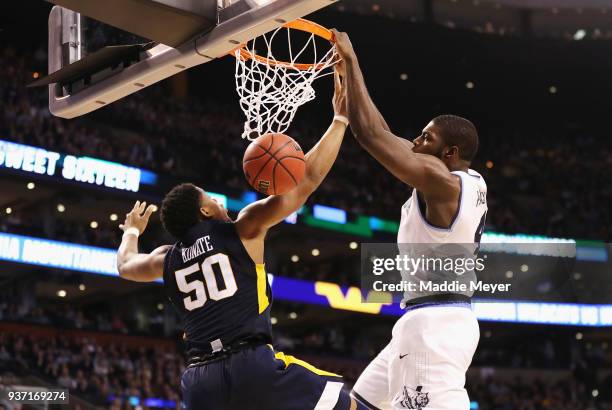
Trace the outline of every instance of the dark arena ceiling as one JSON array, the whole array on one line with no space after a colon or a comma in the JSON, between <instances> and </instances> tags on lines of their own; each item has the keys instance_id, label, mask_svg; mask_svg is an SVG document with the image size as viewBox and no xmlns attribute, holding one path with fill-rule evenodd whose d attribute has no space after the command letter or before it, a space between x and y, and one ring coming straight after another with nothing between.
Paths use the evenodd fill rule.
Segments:
<instances>
[{"instance_id":1,"label":"dark arena ceiling","mask_svg":"<svg viewBox=\"0 0 612 410\"><path fill-rule=\"evenodd\" d=\"M396 19L408 20L417 23L426 23L430 22L451 28L469 30L489 34L513 36L526 36L555 38L571 40L594 39L612 39L612 2L605 0L408 0L404 1L390 0L352 0L338 3L337 8L341 11L370 15L378 15Z\"/></svg>"}]
</instances>

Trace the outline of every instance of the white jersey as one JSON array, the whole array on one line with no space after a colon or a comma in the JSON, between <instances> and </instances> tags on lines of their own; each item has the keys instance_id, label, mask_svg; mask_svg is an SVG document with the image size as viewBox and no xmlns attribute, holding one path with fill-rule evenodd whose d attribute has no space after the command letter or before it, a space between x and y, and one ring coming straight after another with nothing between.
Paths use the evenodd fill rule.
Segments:
<instances>
[{"instance_id":1,"label":"white jersey","mask_svg":"<svg viewBox=\"0 0 612 410\"><path fill-rule=\"evenodd\" d=\"M451 257L455 260L474 257L484 229L487 209L487 186L482 176L477 172L470 169L466 172L453 170L453 174L459 176L461 185L459 200L456 213L449 228L436 227L426 220L424 202L420 205L416 190L403 206L401 212L401 220L398 235L399 253L414 258L446 260ZM476 282L476 273L472 270L457 273L442 269L437 269L427 267L411 272L401 271L403 281L415 283L415 290L404 294L404 302L421 297L437 293L426 290L420 285L425 282L443 283L458 282L467 284L469 289L469 282ZM448 292L451 293L460 293L470 297L473 293L471 290L466 292Z\"/></svg>"},{"instance_id":2,"label":"white jersey","mask_svg":"<svg viewBox=\"0 0 612 410\"><path fill-rule=\"evenodd\" d=\"M449 229L436 227L427 222L425 215L422 213L418 202L416 190L413 190L412 195L402 207L401 212L401 220L398 235L398 243L466 243L479 242L484 225L484 221L487 210L487 186L482 176L476 171L469 169L468 172L458 171L453 171L452 174L460 176L461 190L457 212Z\"/></svg>"},{"instance_id":3,"label":"white jersey","mask_svg":"<svg viewBox=\"0 0 612 410\"><path fill-rule=\"evenodd\" d=\"M363 372L353 389L352 396L359 402L371 408L402 410L409 409L470 410L470 401L465 387L465 375L477 346L479 338L479 330L476 316L466 303L449 304L430 302L421 302L414 300L415 306L407 310L394 326L391 341ZM426 221L424 209L420 208L416 189L402 208L398 244L400 254L412 257L446 257L474 257L482 234L487 212L487 187L481 175L469 169L468 172L452 172L461 179L461 191L457 212L448 230L433 226ZM420 269L413 276L402 270L402 280L412 283L423 281L447 283L452 280L465 282L476 279L474 270L460 274ZM417 291L404 294L404 303L419 297L433 295ZM460 292L442 292L465 294Z\"/></svg>"}]
</instances>

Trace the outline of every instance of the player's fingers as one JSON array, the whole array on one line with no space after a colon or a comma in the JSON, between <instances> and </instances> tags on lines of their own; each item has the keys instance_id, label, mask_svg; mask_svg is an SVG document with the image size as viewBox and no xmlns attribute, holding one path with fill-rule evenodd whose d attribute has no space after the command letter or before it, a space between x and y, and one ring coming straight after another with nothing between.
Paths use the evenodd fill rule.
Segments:
<instances>
[{"instance_id":1,"label":"player's fingers","mask_svg":"<svg viewBox=\"0 0 612 410\"><path fill-rule=\"evenodd\" d=\"M343 83L342 80L341 74L338 72L336 72L334 80L335 80L335 87L336 91L340 96L344 96L345 92L344 88L345 88Z\"/></svg>"},{"instance_id":2,"label":"player's fingers","mask_svg":"<svg viewBox=\"0 0 612 410\"><path fill-rule=\"evenodd\" d=\"M156 209L155 205L152 204L147 207L143 217L144 220L147 221L151 215L155 210Z\"/></svg>"},{"instance_id":3,"label":"player's fingers","mask_svg":"<svg viewBox=\"0 0 612 410\"><path fill-rule=\"evenodd\" d=\"M140 205L140 206L138 210L138 215L141 217L146 208L146 201L143 201Z\"/></svg>"},{"instance_id":4,"label":"player's fingers","mask_svg":"<svg viewBox=\"0 0 612 410\"><path fill-rule=\"evenodd\" d=\"M336 29L331 29L332 37L333 41L335 42L339 49L341 49L342 46L341 41L342 37L342 33L340 32Z\"/></svg>"},{"instance_id":5,"label":"player's fingers","mask_svg":"<svg viewBox=\"0 0 612 410\"><path fill-rule=\"evenodd\" d=\"M338 72L341 77L343 77L345 74L345 67L346 69L345 61L340 57L338 57L338 61L336 63L334 67Z\"/></svg>"},{"instance_id":6,"label":"player's fingers","mask_svg":"<svg viewBox=\"0 0 612 410\"><path fill-rule=\"evenodd\" d=\"M345 35L345 33L341 31L336 28L331 28L330 30L334 35L336 37L341 37Z\"/></svg>"},{"instance_id":7,"label":"player's fingers","mask_svg":"<svg viewBox=\"0 0 612 410\"><path fill-rule=\"evenodd\" d=\"M124 224L120 224L119 227L121 230L126 230L123 228L125 228Z\"/></svg>"}]
</instances>

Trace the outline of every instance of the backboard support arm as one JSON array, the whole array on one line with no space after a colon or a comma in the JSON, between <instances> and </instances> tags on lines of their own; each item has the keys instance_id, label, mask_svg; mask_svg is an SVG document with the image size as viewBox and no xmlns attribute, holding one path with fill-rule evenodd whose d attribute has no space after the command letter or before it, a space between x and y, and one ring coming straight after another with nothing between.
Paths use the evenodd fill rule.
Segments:
<instances>
[{"instance_id":1,"label":"backboard support arm","mask_svg":"<svg viewBox=\"0 0 612 410\"><path fill-rule=\"evenodd\" d=\"M141 53L140 60L127 66L110 67L90 77L86 87L66 87L62 89L56 84L49 85L49 108L52 114L64 118L73 118L86 114L180 72L226 55L244 42L273 30L288 22L311 13L336 2L338 0L278 0L267 2L256 8L221 22L209 32L195 37L175 48L159 44ZM61 8L56 6L52 9L49 19L49 74L63 67L62 55L60 46L62 39L58 32L62 22Z\"/></svg>"}]
</instances>

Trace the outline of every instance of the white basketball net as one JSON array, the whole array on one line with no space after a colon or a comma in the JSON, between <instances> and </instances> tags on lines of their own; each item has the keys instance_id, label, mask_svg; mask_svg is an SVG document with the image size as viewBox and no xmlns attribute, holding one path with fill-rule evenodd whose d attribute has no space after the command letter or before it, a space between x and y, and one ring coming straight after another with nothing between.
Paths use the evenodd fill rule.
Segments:
<instances>
[{"instance_id":1,"label":"white basketball net","mask_svg":"<svg viewBox=\"0 0 612 410\"><path fill-rule=\"evenodd\" d=\"M292 49L291 38L291 29L282 27L261 37L259 41L265 43L266 52L265 57L270 61L261 61L255 58L244 58L240 50L235 50L236 64L236 87L239 97L240 105L246 117L242 138L252 140L265 133L284 133L290 125L299 107L316 98L315 91L312 85L315 79L332 73L328 68L334 65L336 61L336 49L333 45L322 56L318 57L315 34L311 34L305 45L295 55ZM289 61L283 62L276 59L272 52L272 44L276 35L284 30L287 32L289 48ZM297 68L297 59L307 51L314 56L315 62L310 68L303 70ZM247 44L246 49L252 57L257 54L255 49L256 39Z\"/></svg>"}]
</instances>

